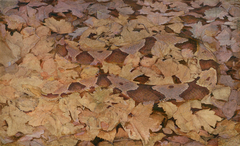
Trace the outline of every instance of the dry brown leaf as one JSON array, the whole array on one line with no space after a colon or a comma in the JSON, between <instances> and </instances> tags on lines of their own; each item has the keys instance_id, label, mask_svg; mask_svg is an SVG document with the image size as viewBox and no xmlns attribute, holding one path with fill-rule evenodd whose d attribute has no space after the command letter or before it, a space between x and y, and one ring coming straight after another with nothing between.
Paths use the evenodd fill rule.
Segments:
<instances>
[{"instance_id":1,"label":"dry brown leaf","mask_svg":"<svg viewBox=\"0 0 240 146\"><path fill-rule=\"evenodd\" d=\"M156 63L156 65L165 77L171 77L176 74L176 73L178 70L178 65L173 59L169 59L162 61L164 60L159 59Z\"/></svg>"},{"instance_id":2,"label":"dry brown leaf","mask_svg":"<svg viewBox=\"0 0 240 146\"><path fill-rule=\"evenodd\" d=\"M16 60L16 58L13 54L13 53L6 43L7 42L5 42L2 40L0 40L1 51L0 52L0 63L4 65L5 67L9 66L15 62Z\"/></svg>"},{"instance_id":3,"label":"dry brown leaf","mask_svg":"<svg viewBox=\"0 0 240 146\"><path fill-rule=\"evenodd\" d=\"M69 113L65 113L60 110L58 106L59 106L57 102L55 101L50 101L42 99L39 99L39 103L35 110L33 111L28 113L28 116L30 116L29 123L29 125L34 126L39 126L44 125L53 135L60 136L62 135L62 126L67 123L70 122L71 119Z\"/></svg>"},{"instance_id":4,"label":"dry brown leaf","mask_svg":"<svg viewBox=\"0 0 240 146\"><path fill-rule=\"evenodd\" d=\"M179 33L181 32L181 29L185 26L181 23L175 23L167 26L172 29L174 32Z\"/></svg>"},{"instance_id":5,"label":"dry brown leaf","mask_svg":"<svg viewBox=\"0 0 240 146\"><path fill-rule=\"evenodd\" d=\"M216 86L215 90L214 88L212 92L214 98L220 100L228 101L229 97L231 93L231 88L229 87L220 86Z\"/></svg>"},{"instance_id":6,"label":"dry brown leaf","mask_svg":"<svg viewBox=\"0 0 240 146\"><path fill-rule=\"evenodd\" d=\"M199 77L201 78L197 81L198 86L199 85L207 88L211 91L216 86L217 80L217 74L215 69L211 68L208 70L202 71Z\"/></svg>"},{"instance_id":7,"label":"dry brown leaf","mask_svg":"<svg viewBox=\"0 0 240 146\"><path fill-rule=\"evenodd\" d=\"M129 64L127 64L123 66L121 71L119 75L121 77L130 81L132 81L137 77L143 74L140 70L135 69L135 71L133 66L130 62Z\"/></svg>"},{"instance_id":8,"label":"dry brown leaf","mask_svg":"<svg viewBox=\"0 0 240 146\"><path fill-rule=\"evenodd\" d=\"M22 96L20 97L19 97L15 100L16 106L19 110L26 112L34 111L38 104L38 99L34 98L35 97Z\"/></svg>"},{"instance_id":9,"label":"dry brown leaf","mask_svg":"<svg viewBox=\"0 0 240 146\"><path fill-rule=\"evenodd\" d=\"M235 146L236 144L236 146L240 144L240 135L236 135L235 137L229 138L219 138L218 140L218 144L221 145L226 145L227 146L227 145L231 146L229 145Z\"/></svg>"},{"instance_id":10,"label":"dry brown leaf","mask_svg":"<svg viewBox=\"0 0 240 146\"><path fill-rule=\"evenodd\" d=\"M111 130L113 131L107 131L109 132L104 131L100 131L98 135L98 137L104 139L108 141L113 142L114 139L116 134L116 129Z\"/></svg>"},{"instance_id":11,"label":"dry brown leaf","mask_svg":"<svg viewBox=\"0 0 240 146\"><path fill-rule=\"evenodd\" d=\"M45 23L44 24L54 32L57 32L59 34L72 33L73 29L72 25L70 24L72 23L66 22L67 21L61 19L60 21L55 20L52 16L51 18L49 18L45 19Z\"/></svg>"},{"instance_id":12,"label":"dry brown leaf","mask_svg":"<svg viewBox=\"0 0 240 146\"><path fill-rule=\"evenodd\" d=\"M54 40L51 38L49 38L46 36L42 37L41 38L32 49L33 54L37 55L44 54L50 52L53 48Z\"/></svg>"},{"instance_id":13,"label":"dry brown leaf","mask_svg":"<svg viewBox=\"0 0 240 146\"><path fill-rule=\"evenodd\" d=\"M81 107L82 105L79 100L80 100L81 97L80 96L78 93L74 93L72 94L67 97L60 99L59 103L59 107L64 113L68 113L68 112L70 113L72 118L74 121L75 122L79 122L78 118L78 114L81 113L82 110L78 107Z\"/></svg>"},{"instance_id":14,"label":"dry brown leaf","mask_svg":"<svg viewBox=\"0 0 240 146\"><path fill-rule=\"evenodd\" d=\"M28 134L32 132L33 129L34 128L26 124L30 119L30 116L21 111L17 108L16 108L14 104L11 104L9 101L9 106L5 106L2 110L1 119L7 120L6 121L8 125L7 132L8 136L12 136L16 134L18 132L22 132L24 134Z\"/></svg>"},{"instance_id":15,"label":"dry brown leaf","mask_svg":"<svg viewBox=\"0 0 240 146\"><path fill-rule=\"evenodd\" d=\"M59 145L63 146L76 145L78 141L79 140L77 140L73 137L63 137L63 138L52 141L47 144L50 146L54 146Z\"/></svg>"},{"instance_id":16,"label":"dry brown leaf","mask_svg":"<svg viewBox=\"0 0 240 146\"><path fill-rule=\"evenodd\" d=\"M172 117L177 110L177 106L174 104L170 102L160 102L158 105L158 106L163 108L166 113L168 117L168 119L172 118Z\"/></svg>"},{"instance_id":17,"label":"dry brown leaf","mask_svg":"<svg viewBox=\"0 0 240 146\"><path fill-rule=\"evenodd\" d=\"M8 26L8 28L12 29L15 30L13 29L21 30L22 27L24 27L22 26L26 24L26 21L21 17L17 15L11 15L5 18L7 22Z\"/></svg>"},{"instance_id":18,"label":"dry brown leaf","mask_svg":"<svg viewBox=\"0 0 240 146\"><path fill-rule=\"evenodd\" d=\"M230 121L226 119L224 120L219 123L218 123L216 128L213 132L213 134L216 134L214 135L218 134L220 137L225 138L230 138L235 136L239 134L235 129L236 122Z\"/></svg>"},{"instance_id":19,"label":"dry brown leaf","mask_svg":"<svg viewBox=\"0 0 240 146\"><path fill-rule=\"evenodd\" d=\"M199 111L194 114L192 114L191 108L196 108L201 109L201 102L196 100L192 100L194 101L189 101L183 104L179 107L178 108L177 112L172 116L177 120L176 123L180 129L180 130L184 132L188 132L192 130L197 132L201 129L202 125L207 132L211 133L215 130L211 127L214 127L217 121L221 121L222 119L214 114L215 112L208 109L204 109Z\"/></svg>"},{"instance_id":20,"label":"dry brown leaf","mask_svg":"<svg viewBox=\"0 0 240 146\"><path fill-rule=\"evenodd\" d=\"M0 84L0 90L1 88L0 93L0 103L7 103L7 100L12 100L17 97L16 96L15 93L16 95L16 91L13 87L9 86L6 86L2 84Z\"/></svg>"},{"instance_id":21,"label":"dry brown leaf","mask_svg":"<svg viewBox=\"0 0 240 146\"><path fill-rule=\"evenodd\" d=\"M152 113L152 109L153 103L147 103L145 104L140 104L133 109L131 113L132 116L129 117L127 122L122 123L123 127L128 134L130 138L137 140L140 139L142 140L144 144L147 144L149 142L150 132L149 130L152 130L157 131L161 129L160 123L163 122L156 119L151 118L150 114ZM161 117L163 115L157 115ZM162 119L163 121L163 118Z\"/></svg>"}]
</instances>

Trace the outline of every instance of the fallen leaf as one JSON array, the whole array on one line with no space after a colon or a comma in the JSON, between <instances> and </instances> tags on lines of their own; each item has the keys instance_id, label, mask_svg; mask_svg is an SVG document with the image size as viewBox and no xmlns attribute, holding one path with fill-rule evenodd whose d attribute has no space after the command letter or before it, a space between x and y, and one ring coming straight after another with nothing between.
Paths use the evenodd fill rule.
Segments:
<instances>
[{"instance_id":1,"label":"fallen leaf","mask_svg":"<svg viewBox=\"0 0 240 146\"><path fill-rule=\"evenodd\" d=\"M4 65L5 67L9 66L15 62L16 60L16 59L13 54L11 50L6 43L2 40L0 40L0 44L2 52L1 50L0 55L0 59L1 57L0 62L0 63Z\"/></svg>"},{"instance_id":2,"label":"fallen leaf","mask_svg":"<svg viewBox=\"0 0 240 146\"><path fill-rule=\"evenodd\" d=\"M223 87L219 86L221 87L218 86L217 88L213 89L212 93L214 98L220 100L228 101L229 97L231 93L231 88L229 87Z\"/></svg>"},{"instance_id":3,"label":"fallen leaf","mask_svg":"<svg viewBox=\"0 0 240 146\"><path fill-rule=\"evenodd\" d=\"M236 123L232 121L230 121L226 119L218 123L216 128L213 132L213 134L216 134L214 135L218 134L220 137L225 138L230 138L235 136L239 134L238 133L235 129L235 127Z\"/></svg>"},{"instance_id":4,"label":"fallen leaf","mask_svg":"<svg viewBox=\"0 0 240 146\"><path fill-rule=\"evenodd\" d=\"M61 19L60 21L55 20L52 16L51 18L49 18L45 19L45 23L44 24L48 27L54 32L56 32L60 34L71 33L72 33L73 29L71 23L67 22L66 21Z\"/></svg>"},{"instance_id":5,"label":"fallen leaf","mask_svg":"<svg viewBox=\"0 0 240 146\"><path fill-rule=\"evenodd\" d=\"M179 107L178 108L177 112L172 116L177 120L176 123L180 129L180 130L184 132L188 132L192 130L198 132L201 128L201 126L203 126L205 130L211 133L215 130L211 127L214 127L217 121L221 121L222 119L214 114L215 112L208 109L203 109L199 111L194 114L192 114L191 108L196 108L201 109L201 102L196 100L192 100L194 101L190 101L183 104Z\"/></svg>"},{"instance_id":6,"label":"fallen leaf","mask_svg":"<svg viewBox=\"0 0 240 146\"><path fill-rule=\"evenodd\" d=\"M24 134L28 134L32 132L33 129L34 128L26 124L30 119L30 117L28 115L21 111L17 108L16 108L14 104L11 104L9 101L9 106L5 106L2 110L1 118L5 120L7 120L6 121L8 125L7 132L8 136L13 136L18 132L22 132Z\"/></svg>"},{"instance_id":7,"label":"fallen leaf","mask_svg":"<svg viewBox=\"0 0 240 146\"><path fill-rule=\"evenodd\" d=\"M130 138L137 140L140 139L144 142L143 143L147 144L149 140L150 134L149 130L153 130L157 125L158 127L158 128L154 130L157 131L161 129L160 123L163 122L156 119L152 119L150 116L150 115L152 112L152 108L153 104L151 103L147 103L149 104L140 104L133 109L131 113L132 116L129 117L128 122L124 123L122 123L123 127L128 134ZM160 114L159 116L161 116Z\"/></svg>"},{"instance_id":8,"label":"fallen leaf","mask_svg":"<svg viewBox=\"0 0 240 146\"><path fill-rule=\"evenodd\" d=\"M59 107L64 113L68 113L68 112L70 113L72 118L75 122L79 122L78 118L78 114L81 113L82 110L78 107L80 107L83 105L80 102L80 98L81 98L79 94L78 93L74 93L65 98L60 99L59 103Z\"/></svg>"},{"instance_id":9,"label":"fallen leaf","mask_svg":"<svg viewBox=\"0 0 240 146\"><path fill-rule=\"evenodd\" d=\"M211 91L216 86L217 80L217 74L215 69L211 68L208 70L202 71L199 77L201 78L197 81L198 86L199 85L207 88Z\"/></svg>"},{"instance_id":10,"label":"fallen leaf","mask_svg":"<svg viewBox=\"0 0 240 146\"><path fill-rule=\"evenodd\" d=\"M170 102L160 102L158 105L158 106L163 108L166 113L168 117L168 119L172 118L174 114L177 110L177 106L174 104Z\"/></svg>"},{"instance_id":11,"label":"fallen leaf","mask_svg":"<svg viewBox=\"0 0 240 146\"><path fill-rule=\"evenodd\" d=\"M108 141L113 142L114 139L116 134L116 129L112 129L114 130L108 132L104 131L100 131L98 135L98 137L99 137Z\"/></svg>"}]
</instances>

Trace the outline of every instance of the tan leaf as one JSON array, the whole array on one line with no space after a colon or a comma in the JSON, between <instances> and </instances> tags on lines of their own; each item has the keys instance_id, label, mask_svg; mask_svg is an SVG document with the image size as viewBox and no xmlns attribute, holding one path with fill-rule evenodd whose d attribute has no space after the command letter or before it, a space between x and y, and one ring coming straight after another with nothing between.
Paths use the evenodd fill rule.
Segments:
<instances>
[{"instance_id":1,"label":"tan leaf","mask_svg":"<svg viewBox=\"0 0 240 146\"><path fill-rule=\"evenodd\" d=\"M74 139L76 138L70 137L64 137L50 142L47 144L50 146L54 146L59 145L63 146L76 145L78 141L79 140Z\"/></svg>"},{"instance_id":2,"label":"tan leaf","mask_svg":"<svg viewBox=\"0 0 240 146\"><path fill-rule=\"evenodd\" d=\"M13 53L6 43L2 40L0 40L1 51L0 52L0 63L4 65L5 67L9 66L15 62L16 60L16 58L13 54Z\"/></svg>"},{"instance_id":3,"label":"tan leaf","mask_svg":"<svg viewBox=\"0 0 240 146\"><path fill-rule=\"evenodd\" d=\"M0 84L0 90L1 88L0 93L0 103L7 103L7 100L12 100L17 97L16 96L15 93L16 95L16 91L13 87L9 86L6 86L2 84Z\"/></svg>"},{"instance_id":4,"label":"tan leaf","mask_svg":"<svg viewBox=\"0 0 240 146\"><path fill-rule=\"evenodd\" d=\"M214 127L217 121L221 121L222 119L214 114L215 112L208 109L204 109L199 111L194 114L192 114L191 108L200 108L201 110L201 102L196 100L195 100L184 103L180 106L177 111L173 116L176 120L176 123L182 132L188 132L192 130L197 132L201 129L202 125L207 132L211 133L215 130L211 127Z\"/></svg>"},{"instance_id":5,"label":"tan leaf","mask_svg":"<svg viewBox=\"0 0 240 146\"><path fill-rule=\"evenodd\" d=\"M211 68L208 70L202 71L199 77L201 78L197 81L198 86L199 85L207 88L211 91L216 85L217 81L217 74L215 69Z\"/></svg>"},{"instance_id":6,"label":"tan leaf","mask_svg":"<svg viewBox=\"0 0 240 146\"><path fill-rule=\"evenodd\" d=\"M21 111L12 104L10 103L9 102L9 106L5 106L2 110L1 119L7 120L6 121L8 125L7 132L7 133L9 136L13 136L14 135L18 132L22 132L24 134L28 134L32 132L33 128L30 126L26 124L30 119L30 117L28 115Z\"/></svg>"},{"instance_id":7,"label":"tan leaf","mask_svg":"<svg viewBox=\"0 0 240 146\"><path fill-rule=\"evenodd\" d=\"M158 105L158 106L163 108L166 113L168 117L169 120L177 110L177 106L174 104L170 102L160 102Z\"/></svg>"},{"instance_id":8,"label":"tan leaf","mask_svg":"<svg viewBox=\"0 0 240 146\"><path fill-rule=\"evenodd\" d=\"M108 141L113 142L114 139L116 134L116 129L111 130L113 131L107 131L109 132L104 131L100 131L98 135L98 137L99 137Z\"/></svg>"},{"instance_id":9,"label":"tan leaf","mask_svg":"<svg viewBox=\"0 0 240 146\"><path fill-rule=\"evenodd\" d=\"M132 64L128 64L124 66L123 66L121 71L119 75L121 77L130 81L132 81L137 77L143 74L140 70L135 69L134 71L133 68L134 70L133 66Z\"/></svg>"},{"instance_id":10,"label":"tan leaf","mask_svg":"<svg viewBox=\"0 0 240 146\"><path fill-rule=\"evenodd\" d=\"M46 36L42 37L41 37L40 41L36 43L35 47L32 48L32 52L36 55L38 55L50 52L53 48L54 40L51 38L49 38Z\"/></svg>"},{"instance_id":11,"label":"tan leaf","mask_svg":"<svg viewBox=\"0 0 240 146\"><path fill-rule=\"evenodd\" d=\"M167 26L172 29L174 32L179 33L181 32L181 29L185 26L181 23L175 23Z\"/></svg>"},{"instance_id":12,"label":"tan leaf","mask_svg":"<svg viewBox=\"0 0 240 146\"><path fill-rule=\"evenodd\" d=\"M36 109L32 112L31 112L27 114L31 117L29 121L29 125L36 126L44 125L53 135L60 136L62 135L61 131L62 125L66 124L66 123L70 122L71 119L69 113L63 113L59 108L58 103L54 101L50 101L46 100L40 98L39 103Z\"/></svg>"},{"instance_id":13,"label":"tan leaf","mask_svg":"<svg viewBox=\"0 0 240 146\"><path fill-rule=\"evenodd\" d=\"M229 97L231 93L231 88L230 87L218 86L217 85L217 89L216 87L212 92L213 95L215 99L221 100L228 101Z\"/></svg>"},{"instance_id":14,"label":"tan leaf","mask_svg":"<svg viewBox=\"0 0 240 146\"><path fill-rule=\"evenodd\" d=\"M80 77L83 79L92 78L96 76L99 71L99 69L97 67L87 66L81 71Z\"/></svg>"},{"instance_id":15,"label":"tan leaf","mask_svg":"<svg viewBox=\"0 0 240 146\"><path fill-rule=\"evenodd\" d=\"M235 136L239 134L238 133L235 129L235 125L238 123L231 121L230 121L226 119L224 120L219 123L218 123L216 128L213 132L214 135L217 135L217 133L220 137L225 138L230 138Z\"/></svg>"},{"instance_id":16,"label":"tan leaf","mask_svg":"<svg viewBox=\"0 0 240 146\"><path fill-rule=\"evenodd\" d=\"M156 65L161 71L165 77L170 77L174 75L175 75L178 70L178 65L174 60L170 59L164 60L163 62L160 58L156 63Z\"/></svg>"},{"instance_id":17,"label":"tan leaf","mask_svg":"<svg viewBox=\"0 0 240 146\"><path fill-rule=\"evenodd\" d=\"M60 99L59 103L59 107L62 111L66 113L70 112L72 118L75 122L79 122L78 118L78 114L81 113L82 110L79 108L77 108L82 106L82 105L79 100L81 98L79 94L78 93L74 93L72 94L67 97Z\"/></svg>"},{"instance_id":18,"label":"tan leaf","mask_svg":"<svg viewBox=\"0 0 240 146\"><path fill-rule=\"evenodd\" d=\"M156 126L158 126L158 130L156 128L155 132L161 129L160 123L163 122L156 119L151 118L150 115L152 113L152 109L153 103L149 103L145 104L140 104L133 109L131 113L132 115L133 116L129 117L128 122L122 123L123 127L128 134L130 138L137 140L140 139L146 144L148 143L150 135L150 133L149 129L151 129L155 127ZM160 114L159 116L161 116Z\"/></svg>"},{"instance_id":19,"label":"tan leaf","mask_svg":"<svg viewBox=\"0 0 240 146\"><path fill-rule=\"evenodd\" d=\"M66 22L66 21L62 19L59 21L56 20L52 17L45 19L45 23L44 24L48 27L54 32L56 32L60 34L71 33L72 33L73 29L72 25L70 24L72 23Z\"/></svg>"}]
</instances>

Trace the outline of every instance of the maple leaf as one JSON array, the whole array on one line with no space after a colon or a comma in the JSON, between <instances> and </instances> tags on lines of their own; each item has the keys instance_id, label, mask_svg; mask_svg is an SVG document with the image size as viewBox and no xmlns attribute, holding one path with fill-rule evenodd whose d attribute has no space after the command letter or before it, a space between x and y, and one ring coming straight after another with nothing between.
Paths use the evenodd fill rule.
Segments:
<instances>
[{"instance_id":1,"label":"maple leaf","mask_svg":"<svg viewBox=\"0 0 240 146\"><path fill-rule=\"evenodd\" d=\"M189 101L181 105L178 109L173 116L176 121L176 123L182 132L188 132L192 130L198 132L201 128L202 125L207 132L211 133L215 130L211 127L214 127L217 121L221 121L222 119L214 114L215 112L208 109L203 109L199 111L194 114L192 114L191 108L196 108L201 109L201 102L196 100L192 100L194 101Z\"/></svg>"},{"instance_id":2,"label":"maple leaf","mask_svg":"<svg viewBox=\"0 0 240 146\"><path fill-rule=\"evenodd\" d=\"M71 23L67 22L66 21L61 19L60 21L55 20L52 16L51 18L49 18L45 19L45 23L44 24L48 27L54 32L56 32L60 34L71 33L72 33L73 30L71 29L73 29Z\"/></svg>"},{"instance_id":3,"label":"maple leaf","mask_svg":"<svg viewBox=\"0 0 240 146\"><path fill-rule=\"evenodd\" d=\"M9 136L13 136L14 135L18 132L22 132L24 134L28 134L32 132L33 128L30 126L25 124L30 120L30 117L28 115L21 111L17 108L16 108L14 104L11 104L9 101L9 106L5 106L2 110L2 114L0 115L1 119L7 120L6 121L8 125L7 132L7 133Z\"/></svg>"},{"instance_id":4,"label":"maple leaf","mask_svg":"<svg viewBox=\"0 0 240 146\"><path fill-rule=\"evenodd\" d=\"M149 140L150 133L150 129L152 131L157 131L161 129L161 127L160 125L163 119L163 118L160 117L163 115L158 115L160 119L152 118L151 118L150 114L152 113L152 109L153 103L148 103L144 104L139 104L132 110L131 115L133 115L129 117L127 122L122 123L122 125L125 130L128 134L130 138L138 140L139 139L141 139L145 145L146 144L147 144Z\"/></svg>"}]
</instances>

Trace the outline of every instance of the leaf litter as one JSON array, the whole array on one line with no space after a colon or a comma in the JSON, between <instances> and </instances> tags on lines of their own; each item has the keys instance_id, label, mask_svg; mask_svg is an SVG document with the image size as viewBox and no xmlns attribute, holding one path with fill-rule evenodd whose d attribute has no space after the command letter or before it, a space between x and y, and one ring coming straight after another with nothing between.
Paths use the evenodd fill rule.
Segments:
<instances>
[{"instance_id":1,"label":"leaf litter","mask_svg":"<svg viewBox=\"0 0 240 146\"><path fill-rule=\"evenodd\" d=\"M81 0L40 1L22 0L6 1L0 0L0 125L0 145L64 145L68 146L93 145L145 145L149 146L158 145L240 145L239 137L240 129L239 69L240 55L239 2L232 0L195 1L149 0L99 0L95 1Z\"/></svg>"}]
</instances>

